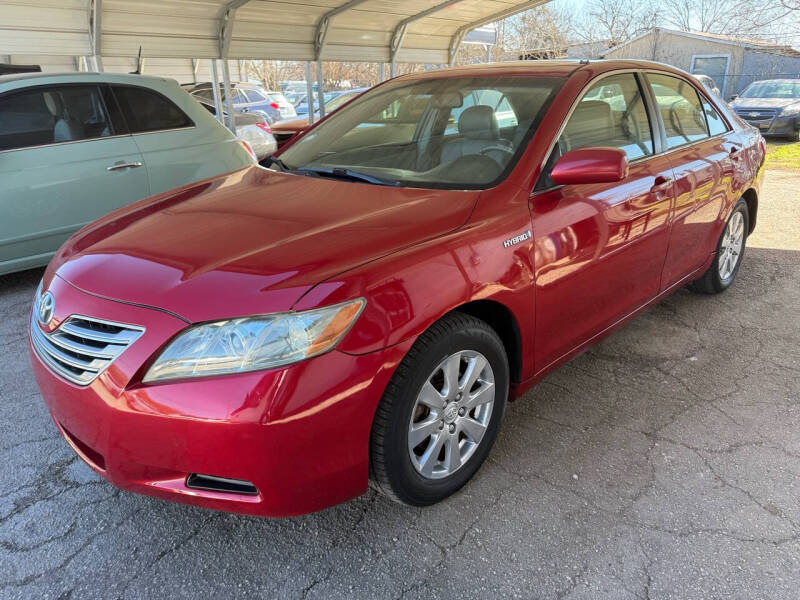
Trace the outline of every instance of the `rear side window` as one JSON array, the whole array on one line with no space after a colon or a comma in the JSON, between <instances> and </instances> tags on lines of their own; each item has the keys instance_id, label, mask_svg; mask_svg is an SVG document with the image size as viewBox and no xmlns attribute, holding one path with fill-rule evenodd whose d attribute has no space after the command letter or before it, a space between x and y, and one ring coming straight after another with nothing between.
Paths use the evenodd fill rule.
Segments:
<instances>
[{"instance_id":1,"label":"rear side window","mask_svg":"<svg viewBox=\"0 0 800 600\"><path fill-rule=\"evenodd\" d=\"M170 100L155 91L144 88L132 86L113 86L114 93L123 112L131 133L141 133L180 128L193 126L194 124L188 116Z\"/></svg>"},{"instance_id":2,"label":"rear side window","mask_svg":"<svg viewBox=\"0 0 800 600\"><path fill-rule=\"evenodd\" d=\"M729 130L728 126L716 109L711 104L708 100L701 95L701 101L705 115L710 135L713 136L724 133Z\"/></svg>"},{"instance_id":3,"label":"rear side window","mask_svg":"<svg viewBox=\"0 0 800 600\"><path fill-rule=\"evenodd\" d=\"M604 77L591 87L575 108L557 144L557 149L562 153L579 148L588 147L616 147L625 151L630 160L653 154L654 150L650 124L640 88L635 76L629 73Z\"/></svg>"},{"instance_id":4,"label":"rear side window","mask_svg":"<svg viewBox=\"0 0 800 600\"><path fill-rule=\"evenodd\" d=\"M667 136L667 148L674 148L709 137L709 135L703 109L696 89L685 80L670 76L654 74L648 74L647 78L651 84L664 125Z\"/></svg>"},{"instance_id":5,"label":"rear side window","mask_svg":"<svg viewBox=\"0 0 800 600\"><path fill-rule=\"evenodd\" d=\"M258 91L249 89L241 91L246 95L248 102L263 102L265 99Z\"/></svg>"},{"instance_id":6,"label":"rear side window","mask_svg":"<svg viewBox=\"0 0 800 600\"><path fill-rule=\"evenodd\" d=\"M112 135L112 129L103 100L96 86L63 86L48 88L40 88L10 94L0 98L0 151L60 143L72 142L104 137Z\"/></svg>"}]
</instances>

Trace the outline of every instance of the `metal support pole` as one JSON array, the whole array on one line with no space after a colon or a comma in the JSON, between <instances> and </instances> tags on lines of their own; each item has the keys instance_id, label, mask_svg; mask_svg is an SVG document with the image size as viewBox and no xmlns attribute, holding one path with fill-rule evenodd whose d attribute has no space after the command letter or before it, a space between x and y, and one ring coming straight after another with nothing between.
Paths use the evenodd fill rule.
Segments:
<instances>
[{"instance_id":1,"label":"metal support pole","mask_svg":"<svg viewBox=\"0 0 800 600\"><path fill-rule=\"evenodd\" d=\"M210 67L212 82L212 89L215 111L217 120L224 125L223 109L222 104L220 99L217 66L217 61L214 59L210 59Z\"/></svg>"},{"instance_id":2,"label":"metal support pole","mask_svg":"<svg viewBox=\"0 0 800 600\"><path fill-rule=\"evenodd\" d=\"M199 64L199 60L197 59L192 59L193 82L196 84L198 83L197 73Z\"/></svg>"},{"instance_id":3,"label":"metal support pole","mask_svg":"<svg viewBox=\"0 0 800 600\"><path fill-rule=\"evenodd\" d=\"M396 64L394 61L390 63L390 78L394 78L396 75Z\"/></svg>"},{"instance_id":4,"label":"metal support pole","mask_svg":"<svg viewBox=\"0 0 800 600\"><path fill-rule=\"evenodd\" d=\"M385 79L385 63L380 61L379 66L379 82L383 82Z\"/></svg>"},{"instance_id":5,"label":"metal support pole","mask_svg":"<svg viewBox=\"0 0 800 600\"><path fill-rule=\"evenodd\" d=\"M310 61L306 61L306 75L307 93L308 119L310 125L314 124L314 111L313 92L312 69Z\"/></svg>"},{"instance_id":6,"label":"metal support pole","mask_svg":"<svg viewBox=\"0 0 800 600\"><path fill-rule=\"evenodd\" d=\"M92 0L89 5L89 16L91 36L91 43L94 67L95 72L103 72L103 67L101 55L102 51L102 15L103 11L102 6L102 0Z\"/></svg>"},{"instance_id":7,"label":"metal support pole","mask_svg":"<svg viewBox=\"0 0 800 600\"><path fill-rule=\"evenodd\" d=\"M317 82L318 88L317 92L318 96L318 107L319 105L320 118L325 117L324 94L324 84L323 73L322 60L317 60L316 66L317 74Z\"/></svg>"},{"instance_id":8,"label":"metal support pole","mask_svg":"<svg viewBox=\"0 0 800 600\"><path fill-rule=\"evenodd\" d=\"M223 87L224 91L226 111L228 114L228 118L227 127L236 135L236 128L234 118L234 111L232 99L230 80L229 64L227 59L223 59L222 62Z\"/></svg>"}]
</instances>

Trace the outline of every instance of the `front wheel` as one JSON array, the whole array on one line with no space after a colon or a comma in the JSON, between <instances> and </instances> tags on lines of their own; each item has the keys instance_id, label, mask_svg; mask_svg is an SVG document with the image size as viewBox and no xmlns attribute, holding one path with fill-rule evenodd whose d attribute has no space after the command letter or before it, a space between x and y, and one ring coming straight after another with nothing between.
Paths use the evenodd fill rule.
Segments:
<instances>
[{"instance_id":1,"label":"front wheel","mask_svg":"<svg viewBox=\"0 0 800 600\"><path fill-rule=\"evenodd\" d=\"M727 289L735 279L741 264L744 254L746 238L749 230L749 214L746 202L740 198L734 207L718 242L715 257L708 269L702 277L693 282L688 286L694 291L709 294L719 293Z\"/></svg>"},{"instance_id":2,"label":"front wheel","mask_svg":"<svg viewBox=\"0 0 800 600\"><path fill-rule=\"evenodd\" d=\"M440 320L419 338L395 372L376 411L371 437L371 477L378 490L393 500L410 505L423 506L438 502L456 492L476 473L491 449L502 421L509 389L509 368L504 346L494 330L485 322L466 314L451 313Z\"/></svg>"}]
</instances>

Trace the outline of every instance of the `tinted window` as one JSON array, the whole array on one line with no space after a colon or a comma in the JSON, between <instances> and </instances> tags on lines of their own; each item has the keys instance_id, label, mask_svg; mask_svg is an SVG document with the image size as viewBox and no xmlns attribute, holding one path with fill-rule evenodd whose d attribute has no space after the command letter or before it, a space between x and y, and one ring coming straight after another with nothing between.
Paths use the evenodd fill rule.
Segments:
<instances>
[{"instance_id":1,"label":"tinted window","mask_svg":"<svg viewBox=\"0 0 800 600\"><path fill-rule=\"evenodd\" d=\"M715 108L704 98L701 95L701 100L706 119L711 137L728 131L728 127L726 123Z\"/></svg>"},{"instance_id":2,"label":"tinted window","mask_svg":"<svg viewBox=\"0 0 800 600\"><path fill-rule=\"evenodd\" d=\"M148 132L185 127L194 125L190 118L172 102L160 94L148 89L131 86L113 86L114 92L123 111L131 132L136 133Z\"/></svg>"},{"instance_id":3,"label":"tinted window","mask_svg":"<svg viewBox=\"0 0 800 600\"><path fill-rule=\"evenodd\" d=\"M633 74L622 74L603 78L591 87L575 108L557 144L558 148L562 154L575 148L609 146L619 148L625 151L629 159L633 159L653 154L654 149L650 125L647 112L637 80Z\"/></svg>"},{"instance_id":4,"label":"tinted window","mask_svg":"<svg viewBox=\"0 0 800 600\"><path fill-rule=\"evenodd\" d=\"M647 77L652 86L667 136L667 148L673 148L708 137L708 133L705 116L696 89L689 83L681 79L669 76L648 74Z\"/></svg>"},{"instance_id":5,"label":"tinted window","mask_svg":"<svg viewBox=\"0 0 800 600\"><path fill-rule=\"evenodd\" d=\"M246 96L239 90L234 89L231 93L232 95L234 105L235 104L241 104L249 102Z\"/></svg>"},{"instance_id":6,"label":"tinted window","mask_svg":"<svg viewBox=\"0 0 800 600\"><path fill-rule=\"evenodd\" d=\"M10 94L0 99L0 150L15 149L57 143L63 143L110 136L112 131L103 101L97 87L93 86L63 86L51 88L40 88L23 92Z\"/></svg>"}]
</instances>

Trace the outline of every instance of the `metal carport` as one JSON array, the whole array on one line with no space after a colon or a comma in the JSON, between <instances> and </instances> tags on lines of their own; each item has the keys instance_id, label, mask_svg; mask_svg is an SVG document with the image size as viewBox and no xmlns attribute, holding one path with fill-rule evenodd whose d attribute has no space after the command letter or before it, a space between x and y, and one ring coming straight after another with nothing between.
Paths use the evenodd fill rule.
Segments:
<instances>
[{"instance_id":1,"label":"metal carport","mask_svg":"<svg viewBox=\"0 0 800 600\"><path fill-rule=\"evenodd\" d=\"M549 0L348 0L79 0L0 0L0 55L35 55L91 57L97 70L103 70L103 58L134 57L152 58L222 59L223 82L227 90L230 80L228 59L252 59L308 61L307 71L310 75L310 61L317 61L317 81L322 82L322 61L389 62L392 74L396 63L452 63L466 33L473 29L543 4ZM320 84L317 90L321 101L323 90Z\"/></svg>"}]
</instances>

